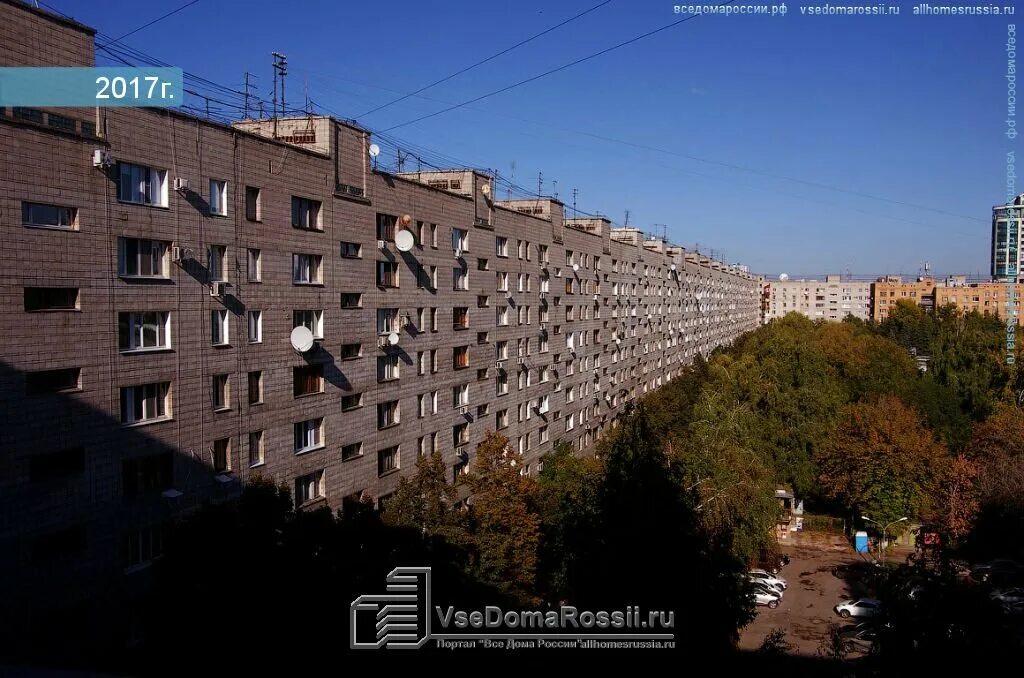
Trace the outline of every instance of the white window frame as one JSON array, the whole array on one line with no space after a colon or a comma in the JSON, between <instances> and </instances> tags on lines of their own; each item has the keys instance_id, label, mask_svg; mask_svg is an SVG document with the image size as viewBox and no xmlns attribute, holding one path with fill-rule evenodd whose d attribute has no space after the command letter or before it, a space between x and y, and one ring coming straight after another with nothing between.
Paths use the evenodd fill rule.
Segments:
<instances>
[{"instance_id":1,"label":"white window frame","mask_svg":"<svg viewBox=\"0 0 1024 678\"><path fill-rule=\"evenodd\" d=\"M227 280L227 253L226 246L222 245L209 245L207 253L208 269L211 281L218 282Z\"/></svg>"},{"instance_id":2,"label":"white window frame","mask_svg":"<svg viewBox=\"0 0 1024 678\"><path fill-rule=\"evenodd\" d=\"M253 431L248 434L249 456L249 466L251 468L263 465L265 461L264 430Z\"/></svg>"},{"instance_id":3,"label":"white window frame","mask_svg":"<svg viewBox=\"0 0 1024 678\"><path fill-rule=\"evenodd\" d=\"M124 203L164 207L168 206L167 170L124 162L120 162L118 168L118 201Z\"/></svg>"},{"instance_id":4,"label":"white window frame","mask_svg":"<svg viewBox=\"0 0 1024 678\"><path fill-rule=\"evenodd\" d=\"M501 236L496 236L495 241L495 246L496 256L506 258L508 257L508 238Z\"/></svg>"},{"instance_id":5,"label":"white window frame","mask_svg":"<svg viewBox=\"0 0 1024 678\"><path fill-rule=\"evenodd\" d=\"M168 278L168 243L163 241L139 238L118 237L118 266L119 276L130 278ZM128 254L129 242L135 242L135 252L133 266L129 268L129 259ZM139 272L143 269L142 263L147 256L150 270L157 272L147 274ZM149 249L148 255L142 252L144 242ZM129 269L134 267L134 273Z\"/></svg>"},{"instance_id":6,"label":"white window frame","mask_svg":"<svg viewBox=\"0 0 1024 678\"><path fill-rule=\"evenodd\" d=\"M209 207L211 215L220 216L228 216L228 197L227 190L228 186L227 181L214 179L210 179L209 184L210 193L209 196Z\"/></svg>"},{"instance_id":7,"label":"white window frame","mask_svg":"<svg viewBox=\"0 0 1024 678\"><path fill-rule=\"evenodd\" d=\"M211 344L215 346L228 346L230 343L230 324L228 311L224 309L211 310Z\"/></svg>"},{"instance_id":8,"label":"white window frame","mask_svg":"<svg viewBox=\"0 0 1024 678\"><path fill-rule=\"evenodd\" d=\"M155 351L167 350L171 348L171 313L167 311L147 311L145 312L125 312L119 313L119 330L121 322L121 316L127 316L128 346L119 348L122 353ZM157 343L149 346L145 345L147 325L156 326L156 339ZM147 316L155 316L153 323L147 323ZM164 342L159 344L162 335Z\"/></svg>"},{"instance_id":9,"label":"white window frame","mask_svg":"<svg viewBox=\"0 0 1024 678\"><path fill-rule=\"evenodd\" d=\"M293 424L293 446L295 454L301 454L325 447L324 434L324 417L318 417Z\"/></svg>"},{"instance_id":10,"label":"white window frame","mask_svg":"<svg viewBox=\"0 0 1024 678\"><path fill-rule=\"evenodd\" d=\"M314 502L325 497L325 471L322 469L295 478L296 488L295 504L300 506Z\"/></svg>"},{"instance_id":11,"label":"white window frame","mask_svg":"<svg viewBox=\"0 0 1024 678\"><path fill-rule=\"evenodd\" d=\"M309 253L292 253L292 281L294 285L321 285L323 272L323 259L322 255Z\"/></svg>"},{"instance_id":12,"label":"white window frame","mask_svg":"<svg viewBox=\"0 0 1024 678\"><path fill-rule=\"evenodd\" d=\"M131 425L171 419L170 382L157 382L153 383L128 386L120 388L122 424ZM149 412L151 400L154 412ZM136 417L136 409L140 411Z\"/></svg>"},{"instance_id":13,"label":"white window frame","mask_svg":"<svg viewBox=\"0 0 1024 678\"><path fill-rule=\"evenodd\" d=\"M262 282L262 254L260 248L247 248L247 273L249 282Z\"/></svg>"},{"instance_id":14,"label":"white window frame","mask_svg":"<svg viewBox=\"0 0 1024 678\"><path fill-rule=\"evenodd\" d=\"M301 325L307 327L312 333L314 338L322 340L324 338L323 329L323 321L324 311L321 309L299 309L293 311L293 329ZM312 314L308 318L306 314Z\"/></svg>"},{"instance_id":15,"label":"white window frame","mask_svg":"<svg viewBox=\"0 0 1024 678\"><path fill-rule=\"evenodd\" d=\"M249 310L247 313L247 332L248 342L254 344L262 343L262 310Z\"/></svg>"}]
</instances>

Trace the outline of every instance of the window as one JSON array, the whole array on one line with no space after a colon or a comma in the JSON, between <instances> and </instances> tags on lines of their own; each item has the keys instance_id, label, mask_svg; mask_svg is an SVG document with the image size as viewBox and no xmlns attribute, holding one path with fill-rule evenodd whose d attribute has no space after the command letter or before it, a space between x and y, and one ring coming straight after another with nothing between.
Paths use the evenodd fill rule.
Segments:
<instances>
[{"instance_id":1,"label":"window","mask_svg":"<svg viewBox=\"0 0 1024 678\"><path fill-rule=\"evenodd\" d=\"M509 423L508 409L503 409L496 412L495 417L495 428L499 430L508 427Z\"/></svg>"},{"instance_id":2,"label":"window","mask_svg":"<svg viewBox=\"0 0 1024 678\"><path fill-rule=\"evenodd\" d=\"M469 350L469 346L460 346L453 348L453 369L459 369L468 368L470 363Z\"/></svg>"},{"instance_id":3,"label":"window","mask_svg":"<svg viewBox=\"0 0 1024 678\"><path fill-rule=\"evenodd\" d=\"M170 312L153 311L155 312L122 312L118 314L119 338L119 347L121 351L161 350L170 348Z\"/></svg>"},{"instance_id":4,"label":"window","mask_svg":"<svg viewBox=\"0 0 1024 678\"><path fill-rule=\"evenodd\" d=\"M395 288L399 287L399 278L398 263L383 261L377 261L377 285L380 287L386 287Z\"/></svg>"},{"instance_id":5,"label":"window","mask_svg":"<svg viewBox=\"0 0 1024 678\"><path fill-rule=\"evenodd\" d=\"M141 166L122 162L119 166L119 176L118 197L120 201L124 202L166 207L168 203L167 180L167 170Z\"/></svg>"},{"instance_id":6,"label":"window","mask_svg":"<svg viewBox=\"0 0 1024 678\"><path fill-rule=\"evenodd\" d=\"M508 393L509 391L508 375L506 371L498 369L496 379L496 391L497 395L503 395Z\"/></svg>"},{"instance_id":7,"label":"window","mask_svg":"<svg viewBox=\"0 0 1024 678\"><path fill-rule=\"evenodd\" d=\"M378 356L377 365L377 377L379 382L386 382L400 378L400 366L399 355L392 355Z\"/></svg>"},{"instance_id":8,"label":"window","mask_svg":"<svg viewBox=\"0 0 1024 678\"><path fill-rule=\"evenodd\" d=\"M323 365L308 365L293 368L293 397L299 397L313 394L324 393Z\"/></svg>"},{"instance_id":9,"label":"window","mask_svg":"<svg viewBox=\"0 0 1024 678\"><path fill-rule=\"evenodd\" d=\"M501 257L508 257L508 239L505 237L497 236L495 240L496 252L496 256Z\"/></svg>"},{"instance_id":10,"label":"window","mask_svg":"<svg viewBox=\"0 0 1024 678\"><path fill-rule=\"evenodd\" d=\"M498 291L508 291L508 279L509 277L507 272L496 272L496 283Z\"/></svg>"},{"instance_id":11,"label":"window","mask_svg":"<svg viewBox=\"0 0 1024 678\"><path fill-rule=\"evenodd\" d=\"M262 371L250 371L248 374L248 401L250 405L262 404L263 400L263 375Z\"/></svg>"},{"instance_id":12,"label":"window","mask_svg":"<svg viewBox=\"0 0 1024 678\"><path fill-rule=\"evenodd\" d=\"M310 330L315 339L323 339L323 310L295 310L293 313L293 329L300 326L304 326Z\"/></svg>"},{"instance_id":13,"label":"window","mask_svg":"<svg viewBox=\"0 0 1024 678\"><path fill-rule=\"evenodd\" d=\"M211 341L214 346L226 346L229 342L229 327L228 312L225 308L224 310L215 310L211 312Z\"/></svg>"},{"instance_id":14,"label":"window","mask_svg":"<svg viewBox=\"0 0 1024 678\"><path fill-rule=\"evenodd\" d=\"M489 264L487 259L482 258L477 260L478 262L478 270L485 271L489 270Z\"/></svg>"},{"instance_id":15,"label":"window","mask_svg":"<svg viewBox=\"0 0 1024 678\"><path fill-rule=\"evenodd\" d=\"M225 181L211 179L209 185L210 190L209 205L210 215L226 216L228 212L227 195L227 182Z\"/></svg>"},{"instance_id":16,"label":"window","mask_svg":"<svg viewBox=\"0 0 1024 678\"><path fill-rule=\"evenodd\" d=\"M461 407L469 404L469 384L462 384L452 388L453 396L453 407Z\"/></svg>"},{"instance_id":17,"label":"window","mask_svg":"<svg viewBox=\"0 0 1024 678\"><path fill-rule=\"evenodd\" d=\"M247 311L247 337L249 343L262 343L262 311Z\"/></svg>"},{"instance_id":18,"label":"window","mask_svg":"<svg viewBox=\"0 0 1024 678\"><path fill-rule=\"evenodd\" d=\"M343 461L345 461L362 456L362 443L359 442L348 444L343 446L341 450L341 456Z\"/></svg>"},{"instance_id":19,"label":"window","mask_svg":"<svg viewBox=\"0 0 1024 678\"><path fill-rule=\"evenodd\" d=\"M361 357L361 344L356 343L352 344L343 344L341 347L341 360L352 360Z\"/></svg>"},{"instance_id":20,"label":"window","mask_svg":"<svg viewBox=\"0 0 1024 678\"><path fill-rule=\"evenodd\" d=\"M469 443L468 423L456 424L452 429L453 436L453 446L457 447L465 445Z\"/></svg>"},{"instance_id":21,"label":"window","mask_svg":"<svg viewBox=\"0 0 1024 678\"><path fill-rule=\"evenodd\" d=\"M247 251L247 273L249 282L260 282L262 279L262 272L261 249L249 248Z\"/></svg>"},{"instance_id":22,"label":"window","mask_svg":"<svg viewBox=\"0 0 1024 678\"><path fill-rule=\"evenodd\" d=\"M321 219L321 205L320 201L300 197L292 196L291 202L292 220L292 226L301 229L321 231L323 230Z\"/></svg>"},{"instance_id":23,"label":"window","mask_svg":"<svg viewBox=\"0 0 1024 678\"><path fill-rule=\"evenodd\" d=\"M362 295L358 293L341 293L340 300L341 308L346 309L357 309L362 307Z\"/></svg>"},{"instance_id":24,"label":"window","mask_svg":"<svg viewBox=\"0 0 1024 678\"><path fill-rule=\"evenodd\" d=\"M53 205L27 202L22 202L22 221L23 225L31 227L67 230L77 230L77 209Z\"/></svg>"},{"instance_id":25,"label":"window","mask_svg":"<svg viewBox=\"0 0 1024 678\"><path fill-rule=\"evenodd\" d=\"M259 466L265 463L264 440L263 431L255 431L249 433L248 441L249 465L251 467Z\"/></svg>"},{"instance_id":26,"label":"window","mask_svg":"<svg viewBox=\"0 0 1024 678\"><path fill-rule=\"evenodd\" d=\"M295 500L296 506L301 506L316 501L325 497L324 476L324 470L318 470L312 473L297 477L295 481Z\"/></svg>"},{"instance_id":27,"label":"window","mask_svg":"<svg viewBox=\"0 0 1024 678\"><path fill-rule=\"evenodd\" d=\"M430 231L431 247L435 249L438 247L437 232L437 224L431 223L430 226Z\"/></svg>"},{"instance_id":28,"label":"window","mask_svg":"<svg viewBox=\"0 0 1024 678\"><path fill-rule=\"evenodd\" d=\"M231 470L231 461L230 438L219 439L214 441L212 453L213 459L213 468L216 473L223 473Z\"/></svg>"},{"instance_id":29,"label":"window","mask_svg":"<svg viewBox=\"0 0 1024 678\"><path fill-rule=\"evenodd\" d=\"M126 497L132 497L148 493L163 491L171 486L173 474L173 457L171 452L162 453L129 459L122 462L122 494Z\"/></svg>"},{"instance_id":30,"label":"window","mask_svg":"<svg viewBox=\"0 0 1024 678\"><path fill-rule=\"evenodd\" d=\"M453 228L452 231L452 248L456 255L461 255L461 253L468 251L468 231L463 229Z\"/></svg>"},{"instance_id":31,"label":"window","mask_svg":"<svg viewBox=\"0 0 1024 678\"><path fill-rule=\"evenodd\" d=\"M547 442L549 439L548 427L549 426L545 425L540 427L539 432L540 442L543 443Z\"/></svg>"},{"instance_id":32,"label":"window","mask_svg":"<svg viewBox=\"0 0 1024 678\"><path fill-rule=\"evenodd\" d=\"M438 308L430 308L430 332L438 332Z\"/></svg>"},{"instance_id":33,"label":"window","mask_svg":"<svg viewBox=\"0 0 1024 678\"><path fill-rule=\"evenodd\" d=\"M246 220L258 222L262 220L261 189L257 187L246 186L245 192L246 206Z\"/></svg>"},{"instance_id":34,"label":"window","mask_svg":"<svg viewBox=\"0 0 1024 678\"><path fill-rule=\"evenodd\" d=\"M170 382L163 382L124 387L120 388L121 423L130 424L163 419L171 417L169 396Z\"/></svg>"},{"instance_id":35,"label":"window","mask_svg":"<svg viewBox=\"0 0 1024 678\"><path fill-rule=\"evenodd\" d=\"M85 471L85 451L83 447L73 447L43 454L34 454L30 461L30 481L34 483L51 481L76 475Z\"/></svg>"},{"instance_id":36,"label":"window","mask_svg":"<svg viewBox=\"0 0 1024 678\"><path fill-rule=\"evenodd\" d=\"M378 451L378 476L383 476L393 472L399 470L400 466L400 446L392 446Z\"/></svg>"},{"instance_id":37,"label":"window","mask_svg":"<svg viewBox=\"0 0 1024 678\"><path fill-rule=\"evenodd\" d=\"M45 393L63 392L80 389L80 382L81 368L65 368L59 369L26 372L26 395L33 395Z\"/></svg>"},{"instance_id":38,"label":"window","mask_svg":"<svg viewBox=\"0 0 1024 678\"><path fill-rule=\"evenodd\" d=\"M436 349L431 349L429 353L430 363L430 369L431 373L438 373L437 353Z\"/></svg>"},{"instance_id":39,"label":"window","mask_svg":"<svg viewBox=\"0 0 1024 678\"><path fill-rule=\"evenodd\" d=\"M207 252L209 277L211 281L227 281L227 274L226 247L222 245L210 245Z\"/></svg>"},{"instance_id":40,"label":"window","mask_svg":"<svg viewBox=\"0 0 1024 678\"><path fill-rule=\"evenodd\" d=\"M399 401L387 401L389 402L379 403L377 407L377 429L384 429L396 425L400 423L400 405Z\"/></svg>"},{"instance_id":41,"label":"window","mask_svg":"<svg viewBox=\"0 0 1024 678\"><path fill-rule=\"evenodd\" d=\"M130 532L125 536L126 569L142 568L163 555L165 546L164 542L165 530L164 526L152 526Z\"/></svg>"},{"instance_id":42,"label":"window","mask_svg":"<svg viewBox=\"0 0 1024 678\"><path fill-rule=\"evenodd\" d=\"M508 306L500 306L495 309L496 315L496 321L495 319L496 326L507 326L509 323L509 310Z\"/></svg>"},{"instance_id":43,"label":"window","mask_svg":"<svg viewBox=\"0 0 1024 678\"><path fill-rule=\"evenodd\" d=\"M565 418L565 431L568 432L573 430L575 421L574 420L574 415L570 415Z\"/></svg>"},{"instance_id":44,"label":"window","mask_svg":"<svg viewBox=\"0 0 1024 678\"><path fill-rule=\"evenodd\" d=\"M398 308L380 308L377 312L377 331L379 335L389 334L398 331ZM421 330L423 329L421 319Z\"/></svg>"},{"instance_id":45,"label":"window","mask_svg":"<svg viewBox=\"0 0 1024 678\"><path fill-rule=\"evenodd\" d=\"M307 452L323 446L323 418L321 417L293 424L294 434L294 450L296 454Z\"/></svg>"},{"instance_id":46,"label":"window","mask_svg":"<svg viewBox=\"0 0 1024 678\"><path fill-rule=\"evenodd\" d=\"M322 256L313 254L292 254L293 280L293 284L322 284L321 274Z\"/></svg>"},{"instance_id":47,"label":"window","mask_svg":"<svg viewBox=\"0 0 1024 678\"><path fill-rule=\"evenodd\" d=\"M485 331L486 332L477 332L477 345L483 345L489 343L489 333Z\"/></svg>"},{"instance_id":48,"label":"window","mask_svg":"<svg viewBox=\"0 0 1024 678\"><path fill-rule=\"evenodd\" d=\"M377 213L376 217L377 225L377 240L389 242L394 242L398 220L398 216L386 214Z\"/></svg>"},{"instance_id":49,"label":"window","mask_svg":"<svg viewBox=\"0 0 1024 678\"><path fill-rule=\"evenodd\" d=\"M342 396L341 405L343 411L348 411L363 407L363 398L362 393L357 393L355 394L349 394Z\"/></svg>"},{"instance_id":50,"label":"window","mask_svg":"<svg viewBox=\"0 0 1024 678\"><path fill-rule=\"evenodd\" d=\"M469 279L468 270L463 266L453 268L453 290L459 291L460 290L469 290Z\"/></svg>"},{"instance_id":51,"label":"window","mask_svg":"<svg viewBox=\"0 0 1024 678\"><path fill-rule=\"evenodd\" d=\"M149 277L164 278L168 277L167 243L153 240L129 238L118 238L119 275L127 277Z\"/></svg>"},{"instance_id":52,"label":"window","mask_svg":"<svg viewBox=\"0 0 1024 678\"><path fill-rule=\"evenodd\" d=\"M506 360L508 357L508 340L500 340L495 343L495 359L499 361L502 360Z\"/></svg>"},{"instance_id":53,"label":"window","mask_svg":"<svg viewBox=\"0 0 1024 678\"><path fill-rule=\"evenodd\" d=\"M357 243L347 242L340 242L340 256L346 258L361 258L362 254L361 249L361 245Z\"/></svg>"},{"instance_id":54,"label":"window","mask_svg":"<svg viewBox=\"0 0 1024 678\"><path fill-rule=\"evenodd\" d=\"M460 330L469 328L469 318L468 307L453 307L453 329Z\"/></svg>"},{"instance_id":55,"label":"window","mask_svg":"<svg viewBox=\"0 0 1024 678\"><path fill-rule=\"evenodd\" d=\"M221 374L212 376L212 405L214 410L218 411L230 409L230 400L229 375L225 374Z\"/></svg>"},{"instance_id":56,"label":"window","mask_svg":"<svg viewBox=\"0 0 1024 678\"><path fill-rule=\"evenodd\" d=\"M24 292L24 309L28 312L67 310L77 310L79 302L79 290L75 288L54 288L25 287Z\"/></svg>"}]
</instances>

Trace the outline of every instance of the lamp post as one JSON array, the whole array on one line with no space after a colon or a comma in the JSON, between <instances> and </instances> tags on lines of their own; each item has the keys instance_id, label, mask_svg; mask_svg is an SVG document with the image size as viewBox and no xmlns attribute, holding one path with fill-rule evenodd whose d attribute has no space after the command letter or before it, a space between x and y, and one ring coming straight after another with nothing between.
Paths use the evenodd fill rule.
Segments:
<instances>
[{"instance_id":1,"label":"lamp post","mask_svg":"<svg viewBox=\"0 0 1024 678\"><path fill-rule=\"evenodd\" d=\"M890 522L881 527L883 544L885 545L882 549L882 562L885 563L885 547L888 546L886 534L888 528L898 523L908 520L908 517L902 517L898 519ZM882 525L866 515L862 515L861 518L877 525Z\"/></svg>"}]
</instances>

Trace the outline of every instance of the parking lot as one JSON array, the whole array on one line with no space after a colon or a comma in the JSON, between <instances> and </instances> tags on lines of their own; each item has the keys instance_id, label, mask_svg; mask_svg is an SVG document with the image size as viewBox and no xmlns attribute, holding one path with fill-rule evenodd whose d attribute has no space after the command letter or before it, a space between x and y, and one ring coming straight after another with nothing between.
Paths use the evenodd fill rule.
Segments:
<instances>
[{"instance_id":1,"label":"parking lot","mask_svg":"<svg viewBox=\"0 0 1024 678\"><path fill-rule=\"evenodd\" d=\"M786 632L786 642L790 645L789 652L800 655L815 656L832 623L847 624L835 614L833 607L842 600L857 596L845 581L832 575L832 569L838 565L862 562L861 558L842 540L784 547L783 551L789 555L792 561L777 575L787 581L788 586L783 599L775 610L758 605L756 619L741 632L740 647L746 650L755 650L760 647L766 635L774 629L781 628Z\"/></svg>"}]
</instances>

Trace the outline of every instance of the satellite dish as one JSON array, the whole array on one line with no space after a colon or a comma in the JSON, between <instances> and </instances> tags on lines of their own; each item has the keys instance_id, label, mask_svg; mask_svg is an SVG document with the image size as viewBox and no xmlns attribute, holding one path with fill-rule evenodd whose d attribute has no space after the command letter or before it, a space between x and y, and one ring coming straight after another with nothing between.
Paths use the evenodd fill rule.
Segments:
<instances>
[{"instance_id":1,"label":"satellite dish","mask_svg":"<svg viewBox=\"0 0 1024 678\"><path fill-rule=\"evenodd\" d=\"M578 271L579 269L579 264L574 263L572 267L574 271Z\"/></svg>"},{"instance_id":2,"label":"satellite dish","mask_svg":"<svg viewBox=\"0 0 1024 678\"><path fill-rule=\"evenodd\" d=\"M490 194L491 190L490 186L488 183L484 183L481 187L481 192L486 196Z\"/></svg>"},{"instance_id":3,"label":"satellite dish","mask_svg":"<svg viewBox=\"0 0 1024 678\"><path fill-rule=\"evenodd\" d=\"M789 278L788 274L784 273L783 273L779 275L779 280L782 281L787 281Z\"/></svg>"},{"instance_id":4,"label":"satellite dish","mask_svg":"<svg viewBox=\"0 0 1024 678\"><path fill-rule=\"evenodd\" d=\"M621 344L621 339L617 337L615 339L615 343L617 344Z\"/></svg>"},{"instance_id":5,"label":"satellite dish","mask_svg":"<svg viewBox=\"0 0 1024 678\"><path fill-rule=\"evenodd\" d=\"M371 144L368 149L370 157L376 158L380 153L380 147L376 144Z\"/></svg>"},{"instance_id":6,"label":"satellite dish","mask_svg":"<svg viewBox=\"0 0 1024 678\"><path fill-rule=\"evenodd\" d=\"M388 335L388 341L389 345L396 346L399 342L400 338L398 332L393 332Z\"/></svg>"},{"instance_id":7,"label":"satellite dish","mask_svg":"<svg viewBox=\"0 0 1024 678\"><path fill-rule=\"evenodd\" d=\"M400 230L395 237L396 248L402 252L408 252L413 248L415 241L413 234L407 230Z\"/></svg>"},{"instance_id":8,"label":"satellite dish","mask_svg":"<svg viewBox=\"0 0 1024 678\"><path fill-rule=\"evenodd\" d=\"M674 263L670 265L670 269L673 271L676 271L677 269L677 265Z\"/></svg>"},{"instance_id":9,"label":"satellite dish","mask_svg":"<svg viewBox=\"0 0 1024 678\"><path fill-rule=\"evenodd\" d=\"M291 331L290 340L293 349L300 353L304 353L313 348L315 342L314 337L310 329L304 326L298 326Z\"/></svg>"},{"instance_id":10,"label":"satellite dish","mask_svg":"<svg viewBox=\"0 0 1024 678\"><path fill-rule=\"evenodd\" d=\"M408 214L404 214L401 218L401 222L404 226L408 226L412 223L412 219L411 215Z\"/></svg>"}]
</instances>

